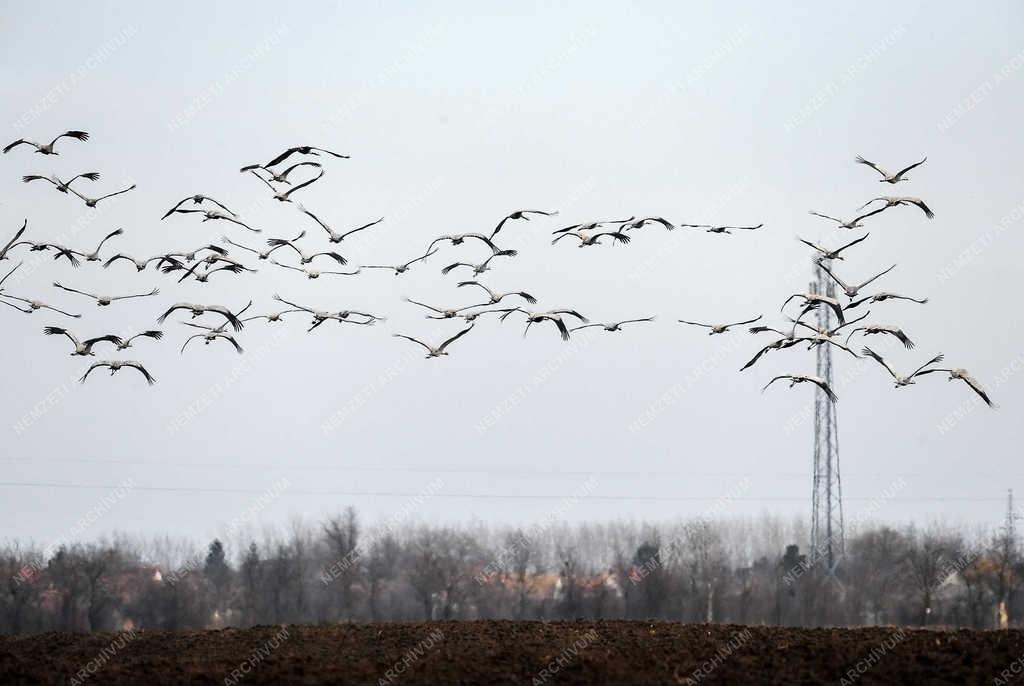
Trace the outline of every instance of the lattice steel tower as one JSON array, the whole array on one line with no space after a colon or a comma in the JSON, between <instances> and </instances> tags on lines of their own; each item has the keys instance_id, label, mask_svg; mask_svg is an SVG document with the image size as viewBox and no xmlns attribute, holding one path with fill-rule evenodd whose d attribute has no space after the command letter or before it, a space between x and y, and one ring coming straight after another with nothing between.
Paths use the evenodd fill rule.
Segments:
<instances>
[{"instance_id":1,"label":"lattice steel tower","mask_svg":"<svg viewBox=\"0 0 1024 686\"><path fill-rule=\"evenodd\" d=\"M811 565L821 565L828 574L833 575L844 554L844 524L839 464L838 431L835 403L831 402L822 390L815 387L815 405L811 545ZM823 379L830 387L834 388L831 345L817 345L817 376ZM814 266L815 281L810 284L810 292L834 298L836 294L834 283L816 260ZM817 325L820 330L830 330L833 326L834 316L831 308L820 304L817 309ZM831 267L831 261L825 261L826 266Z\"/></svg>"}]
</instances>

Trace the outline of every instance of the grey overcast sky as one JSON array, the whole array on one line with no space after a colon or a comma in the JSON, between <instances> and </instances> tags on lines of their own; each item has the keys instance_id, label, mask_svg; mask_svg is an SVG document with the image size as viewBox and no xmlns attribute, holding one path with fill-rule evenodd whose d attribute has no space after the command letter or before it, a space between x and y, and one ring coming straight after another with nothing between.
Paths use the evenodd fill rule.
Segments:
<instances>
[{"instance_id":1,"label":"grey overcast sky","mask_svg":"<svg viewBox=\"0 0 1024 686\"><path fill-rule=\"evenodd\" d=\"M393 331L440 341L459 325L427 320L403 295L450 307L478 301L438 271L451 260L484 258L482 246L448 247L399 279L383 271L315 282L260 261L258 273L187 283L125 264L73 268L32 253L7 290L84 314L82 320L3 309L2 482L184 489L123 491L0 485L0 537L50 542L120 531L207 538L242 520L252 527L323 515L352 504L370 521L399 516L438 522L530 523L554 514L569 521L747 515L809 516L813 393L808 387L760 389L775 373L814 372L813 352L775 352L746 373L737 371L763 341L742 331L713 337L676 319L731 321L762 314L777 322L783 298L808 286L811 256L795 235L835 245L855 237L807 214L810 209L844 216L881 191L923 196L937 214L930 222L914 208L896 208L870 220L871 237L838 266L854 280L898 264L877 286L931 301L874 305L871 321L902 325L918 344L909 352L892 340L865 339L904 371L940 352L985 383L1000 409L979 408L967 387L934 374L898 392L877 364L836 357L841 456L847 520L1000 522L1006 488L1024 487L1020 454L1024 385L1020 293L1024 219L1021 122L1024 118L1024 9L1008 0L983 3L825 3L652 2L480 3L4 3L0 49L0 129L5 139L47 139L69 128L91 132L89 142L63 140L60 157L43 157L22 146L0 158L0 225L3 242L28 217L29 236L89 248L116 226L127 232L104 249L148 256L229 236L246 243L308 229L307 248L327 246L316 225L237 168L306 143L350 153L351 160L325 159L326 176L300 193L302 203L339 227L386 219L341 246L353 264L405 262L442 232L485 231L518 207L560 210L560 217L510 224L499 236L521 254L485 275L497 289L528 289L545 307L574 306L595 321L657 315L659 320L614 335L588 329L564 344L547 325L521 336L522 323L483 321L443 359L430 361ZM172 302L182 300L272 311L274 293L325 309L366 309L389 317L374 328L327 325L307 336L304 316L276 326L252 322L241 335L244 356L220 344L178 351L189 330L170 318L163 342L141 341L130 352L158 377L152 389L129 371L76 383L89 361L70 357L67 340L41 335L45 325L67 326L84 336L142 332ZM763 231L724 235L645 227L630 245L586 249L549 244L549 231L569 223L631 215L661 214L676 222L765 223ZM104 177L83 190L103 193L133 182L138 189L89 209L45 185L19 182L27 172L65 175L96 170ZM158 218L175 201L199 191L219 198L265 232L261 235L189 217ZM161 296L104 307L51 287L54 280L88 291L122 294L161 288ZM895 190L853 160L857 153L891 168L929 157ZM425 494L493 494L502 498L421 497Z\"/></svg>"}]
</instances>

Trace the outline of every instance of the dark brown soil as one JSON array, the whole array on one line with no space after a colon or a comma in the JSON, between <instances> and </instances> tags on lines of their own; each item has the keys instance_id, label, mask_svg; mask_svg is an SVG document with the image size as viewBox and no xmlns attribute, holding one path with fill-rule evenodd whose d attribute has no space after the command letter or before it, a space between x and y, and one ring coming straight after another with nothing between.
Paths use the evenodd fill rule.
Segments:
<instances>
[{"instance_id":1,"label":"dark brown soil","mask_svg":"<svg viewBox=\"0 0 1024 686\"><path fill-rule=\"evenodd\" d=\"M1024 683L1024 631L943 631L882 628L852 629L803 629L615 621L545 622L480 621L367 625L299 626L276 627L178 632L145 631L129 636L55 633L0 637L0 684L29 683L100 684L124 683L165 684L315 684L674 684L678 683L725 684L785 683L906 684Z\"/></svg>"}]
</instances>

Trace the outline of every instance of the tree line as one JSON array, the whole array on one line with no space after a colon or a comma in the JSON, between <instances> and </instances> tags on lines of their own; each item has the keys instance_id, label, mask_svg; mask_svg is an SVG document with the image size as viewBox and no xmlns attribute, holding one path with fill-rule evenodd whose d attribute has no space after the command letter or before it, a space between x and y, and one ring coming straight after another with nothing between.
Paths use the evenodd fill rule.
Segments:
<instances>
[{"instance_id":1,"label":"tree line","mask_svg":"<svg viewBox=\"0 0 1024 686\"><path fill-rule=\"evenodd\" d=\"M0 632L174 629L289 623L319 623L502 618L520 620L611 618L788 625L899 625L989 628L1016 624L1024 566L1012 531L981 532L947 525L862 525L849 535L840 563L830 571L796 542L807 538L801 524L770 517L751 519L693 519L665 524L622 522L572 525L552 523L523 527L400 525L366 527L352 508L314 524L296 520L286 527L233 541L214 540L203 548L165 538L144 540L118 534L90 543L67 543L49 551L12 541L0 547Z\"/></svg>"}]
</instances>

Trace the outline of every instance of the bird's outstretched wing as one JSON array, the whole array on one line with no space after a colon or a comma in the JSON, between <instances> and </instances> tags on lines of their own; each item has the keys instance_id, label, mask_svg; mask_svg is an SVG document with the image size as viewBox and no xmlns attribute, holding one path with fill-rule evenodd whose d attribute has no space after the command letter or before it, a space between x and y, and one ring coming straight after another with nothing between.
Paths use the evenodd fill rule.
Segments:
<instances>
[{"instance_id":1,"label":"bird's outstretched wing","mask_svg":"<svg viewBox=\"0 0 1024 686\"><path fill-rule=\"evenodd\" d=\"M875 170L884 178L888 178L890 175L883 169L874 163L869 161L859 155L855 158L855 162L868 166Z\"/></svg>"},{"instance_id":2,"label":"bird's outstretched wing","mask_svg":"<svg viewBox=\"0 0 1024 686\"><path fill-rule=\"evenodd\" d=\"M407 335L395 333L393 336L405 339L411 341L420 345L430 352L433 352L431 347L427 344L419 340Z\"/></svg>"},{"instance_id":3,"label":"bird's outstretched wing","mask_svg":"<svg viewBox=\"0 0 1024 686\"><path fill-rule=\"evenodd\" d=\"M901 170L895 175L897 178L903 176L904 174L921 165L927 160L927 156L920 161L912 164Z\"/></svg>"},{"instance_id":4,"label":"bird's outstretched wing","mask_svg":"<svg viewBox=\"0 0 1024 686\"><path fill-rule=\"evenodd\" d=\"M883 358L868 347L865 346L862 350L863 354L873 359L885 368L890 374L894 380L899 378L895 372Z\"/></svg>"},{"instance_id":5,"label":"bird's outstretched wing","mask_svg":"<svg viewBox=\"0 0 1024 686\"><path fill-rule=\"evenodd\" d=\"M439 351L443 351L451 344L466 334L473 329L473 323L470 326L462 330L450 338L444 341L439 347Z\"/></svg>"},{"instance_id":6,"label":"bird's outstretched wing","mask_svg":"<svg viewBox=\"0 0 1024 686\"><path fill-rule=\"evenodd\" d=\"M86 131L70 130L59 135L52 140L50 144L52 146L61 138L66 137L73 138L81 141L85 141L89 139L89 135Z\"/></svg>"},{"instance_id":7,"label":"bird's outstretched wing","mask_svg":"<svg viewBox=\"0 0 1024 686\"><path fill-rule=\"evenodd\" d=\"M134 361L126 361L121 364L124 366L131 367L137 369L144 377L149 385L153 385L156 381L156 380L141 363Z\"/></svg>"}]
</instances>

